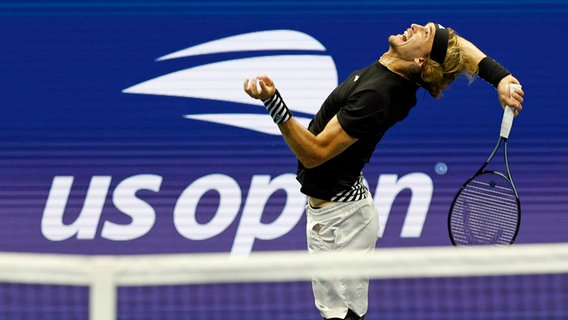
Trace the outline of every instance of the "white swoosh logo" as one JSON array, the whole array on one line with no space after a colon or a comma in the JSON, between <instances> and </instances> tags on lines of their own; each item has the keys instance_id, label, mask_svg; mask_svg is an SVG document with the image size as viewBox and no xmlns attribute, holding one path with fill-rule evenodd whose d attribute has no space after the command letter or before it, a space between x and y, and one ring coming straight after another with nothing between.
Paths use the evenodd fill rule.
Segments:
<instances>
[{"instance_id":1,"label":"white swoosh logo","mask_svg":"<svg viewBox=\"0 0 568 320\"><path fill-rule=\"evenodd\" d=\"M268 31L261 31L233 36L213 41L198 45L163 56L157 59L158 61L207 54L244 51L277 50L295 50L318 51L325 51L325 47L315 39L307 34L291 30L272 30Z\"/></svg>"},{"instance_id":2,"label":"white swoosh logo","mask_svg":"<svg viewBox=\"0 0 568 320\"><path fill-rule=\"evenodd\" d=\"M243 90L243 80L259 74L268 74L276 83L290 109L296 113L295 118L306 126L309 122L331 90L337 86L337 72L331 56L299 54L297 55L275 55L228 60L194 67L167 74L138 84L123 90L124 93L172 96L212 100L254 105L250 114L240 112L234 113L188 114L183 117L190 119L210 122L237 127L267 134L281 134L266 113L261 102L250 98ZM157 60L164 60L200 54L234 51L247 51L272 49L287 50L312 50L321 51L325 49L316 39L296 31L274 30L236 36L213 41L169 54ZM261 41L263 39L272 39L272 43ZM287 41L274 41L283 38Z\"/></svg>"}]
</instances>

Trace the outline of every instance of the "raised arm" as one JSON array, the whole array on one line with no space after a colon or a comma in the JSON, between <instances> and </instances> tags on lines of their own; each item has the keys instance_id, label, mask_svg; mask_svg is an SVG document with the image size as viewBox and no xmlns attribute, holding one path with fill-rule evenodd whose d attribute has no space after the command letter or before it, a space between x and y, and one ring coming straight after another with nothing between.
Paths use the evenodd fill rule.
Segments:
<instances>
[{"instance_id":1,"label":"raised arm","mask_svg":"<svg viewBox=\"0 0 568 320\"><path fill-rule=\"evenodd\" d=\"M339 154L358 140L350 136L345 132L339 123L337 116L333 117L320 134L315 135L304 127L297 121L294 118L276 89L272 80L266 76L263 75L251 80L247 79L244 83L244 89L246 93L253 98L262 100L274 121L277 125L289 147L294 153L300 162L307 168L311 168L316 167Z\"/></svg>"},{"instance_id":2,"label":"raised arm","mask_svg":"<svg viewBox=\"0 0 568 320\"><path fill-rule=\"evenodd\" d=\"M472 69L475 68L475 70L468 70L469 72L478 74L483 79L489 82L497 89L498 97L502 107L509 106L515 108L515 116L522 110L522 106L524 93L523 89L517 89L510 97L509 88L509 84L520 84L519 80L514 77L507 70L494 60L485 54L471 42L462 37L458 37L459 44L467 58L469 58L473 63L468 67Z\"/></svg>"}]
</instances>

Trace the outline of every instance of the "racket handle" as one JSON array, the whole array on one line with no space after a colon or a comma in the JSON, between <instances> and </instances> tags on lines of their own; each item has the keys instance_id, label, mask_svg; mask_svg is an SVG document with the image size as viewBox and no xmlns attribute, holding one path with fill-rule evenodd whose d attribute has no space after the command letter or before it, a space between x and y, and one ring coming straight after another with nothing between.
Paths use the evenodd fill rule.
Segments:
<instances>
[{"instance_id":1,"label":"racket handle","mask_svg":"<svg viewBox=\"0 0 568 320\"><path fill-rule=\"evenodd\" d=\"M500 136L503 138L507 139L511 130L512 125L514 117L514 108L512 107L506 106L504 110L501 126ZM513 93L517 88L521 88L521 85L515 84L510 84L509 87L511 97Z\"/></svg>"}]
</instances>

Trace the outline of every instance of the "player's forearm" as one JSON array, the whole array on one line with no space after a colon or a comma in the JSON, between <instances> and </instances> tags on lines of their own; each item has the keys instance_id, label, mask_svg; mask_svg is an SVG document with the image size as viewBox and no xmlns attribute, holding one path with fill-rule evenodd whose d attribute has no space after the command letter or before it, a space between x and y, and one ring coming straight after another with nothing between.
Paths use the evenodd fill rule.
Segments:
<instances>
[{"instance_id":1,"label":"player's forearm","mask_svg":"<svg viewBox=\"0 0 568 320\"><path fill-rule=\"evenodd\" d=\"M279 92L275 89L275 93L268 99L262 100L274 121L278 126L286 142L301 163L308 168L316 166L322 163L319 154L319 148L317 148L317 137L304 127L293 117L291 113Z\"/></svg>"},{"instance_id":2,"label":"player's forearm","mask_svg":"<svg viewBox=\"0 0 568 320\"><path fill-rule=\"evenodd\" d=\"M490 57L484 53L471 42L459 36L459 44L465 55L472 62L467 66L467 71L478 74L480 78L481 78L493 85L497 90L499 95L499 99L503 107L507 105L515 108L515 115L517 115L522 108L523 97L524 93L521 89L518 89L515 95L511 96L509 89L509 84L521 84L516 78L512 76L510 72Z\"/></svg>"},{"instance_id":3,"label":"player's forearm","mask_svg":"<svg viewBox=\"0 0 568 320\"><path fill-rule=\"evenodd\" d=\"M268 99L262 100L274 121L278 126L286 142L301 163L307 168L311 168L316 167L335 156L344 150L356 140L347 135L342 129L335 116L327 125L322 133L315 135L300 124L292 115L278 90L274 90L274 94Z\"/></svg>"},{"instance_id":4,"label":"player's forearm","mask_svg":"<svg viewBox=\"0 0 568 320\"><path fill-rule=\"evenodd\" d=\"M465 56L470 62L466 67L467 71L477 74L481 78L493 85L496 88L498 88L501 80L510 75L511 73L501 65L483 52L472 43L466 39L461 37L458 37L459 44L463 51Z\"/></svg>"},{"instance_id":5,"label":"player's forearm","mask_svg":"<svg viewBox=\"0 0 568 320\"><path fill-rule=\"evenodd\" d=\"M312 168L317 166L324 162L325 160L320 150L317 138L315 135L305 128L293 117L284 123L278 125L279 128L285 140L289 147L301 163L307 168Z\"/></svg>"},{"instance_id":6,"label":"player's forearm","mask_svg":"<svg viewBox=\"0 0 568 320\"><path fill-rule=\"evenodd\" d=\"M459 45L462 49L467 59L473 63L468 64L467 67L468 71L472 73L477 73L479 64L487 55L484 53L472 43L466 39L462 37L458 36L458 41Z\"/></svg>"}]
</instances>

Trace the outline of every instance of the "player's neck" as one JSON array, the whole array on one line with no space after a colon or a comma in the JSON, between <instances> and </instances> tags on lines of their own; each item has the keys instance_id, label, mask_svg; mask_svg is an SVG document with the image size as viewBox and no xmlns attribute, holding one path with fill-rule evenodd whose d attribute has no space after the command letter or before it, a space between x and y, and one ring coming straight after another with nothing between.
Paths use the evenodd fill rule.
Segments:
<instances>
[{"instance_id":1,"label":"player's neck","mask_svg":"<svg viewBox=\"0 0 568 320\"><path fill-rule=\"evenodd\" d=\"M404 78L409 79L409 76L404 72L404 68L402 63L400 63L400 60L386 53L379 58L379 63L380 63L392 72L395 73Z\"/></svg>"},{"instance_id":2,"label":"player's neck","mask_svg":"<svg viewBox=\"0 0 568 320\"><path fill-rule=\"evenodd\" d=\"M416 72L416 65L412 62L406 61L389 52L387 52L379 58L379 62L392 72L397 74L405 78L410 80L412 72Z\"/></svg>"}]
</instances>

